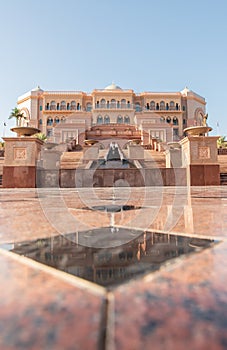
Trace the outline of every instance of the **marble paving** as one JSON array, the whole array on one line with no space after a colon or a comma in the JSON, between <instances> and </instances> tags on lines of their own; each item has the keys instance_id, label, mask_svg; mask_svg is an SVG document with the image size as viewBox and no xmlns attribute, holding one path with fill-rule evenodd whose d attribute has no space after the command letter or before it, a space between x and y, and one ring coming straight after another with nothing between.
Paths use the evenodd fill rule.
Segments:
<instances>
[{"instance_id":1,"label":"marble paving","mask_svg":"<svg viewBox=\"0 0 227 350\"><path fill-rule=\"evenodd\" d=\"M198 253L175 259L173 263L163 266L161 270L123 284L110 290L46 266L22 256L0 249L0 349L45 349L49 350L68 349L159 349L169 349L218 350L227 349L227 186L203 187L83 188L77 189L42 188L38 189L0 189L0 244L16 243L25 240L31 240L113 225L117 227L134 228L140 230L157 232L218 240L216 245ZM135 210L114 213L114 217L108 213L91 209L95 206L108 204L125 205L135 205Z\"/></svg>"}]
</instances>

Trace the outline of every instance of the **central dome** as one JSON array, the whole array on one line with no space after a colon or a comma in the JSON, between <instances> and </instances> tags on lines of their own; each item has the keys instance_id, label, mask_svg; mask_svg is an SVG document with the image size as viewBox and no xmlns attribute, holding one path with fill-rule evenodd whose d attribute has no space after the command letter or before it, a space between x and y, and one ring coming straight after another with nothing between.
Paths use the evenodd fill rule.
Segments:
<instances>
[{"instance_id":1,"label":"central dome","mask_svg":"<svg viewBox=\"0 0 227 350\"><path fill-rule=\"evenodd\" d=\"M113 83L112 84L107 86L106 88L105 86L105 90L122 90L120 87Z\"/></svg>"}]
</instances>

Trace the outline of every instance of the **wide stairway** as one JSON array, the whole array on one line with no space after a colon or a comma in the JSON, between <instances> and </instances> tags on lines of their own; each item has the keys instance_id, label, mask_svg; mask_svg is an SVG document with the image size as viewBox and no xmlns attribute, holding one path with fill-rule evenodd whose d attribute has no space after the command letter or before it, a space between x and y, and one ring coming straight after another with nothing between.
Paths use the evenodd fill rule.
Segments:
<instances>
[{"instance_id":1,"label":"wide stairway","mask_svg":"<svg viewBox=\"0 0 227 350\"><path fill-rule=\"evenodd\" d=\"M152 168L165 168L166 166L166 164L165 155L163 151L148 150L144 150L144 160L141 160L140 163L142 166L142 167L151 169Z\"/></svg>"},{"instance_id":2,"label":"wide stairway","mask_svg":"<svg viewBox=\"0 0 227 350\"><path fill-rule=\"evenodd\" d=\"M218 157L218 162L220 166L220 184L223 185L227 185L227 156L226 154L222 155L219 154Z\"/></svg>"},{"instance_id":3,"label":"wide stairway","mask_svg":"<svg viewBox=\"0 0 227 350\"><path fill-rule=\"evenodd\" d=\"M84 168L85 166L85 164L83 162L83 153L82 151L80 152L63 152L61 159L60 168L63 169L69 169Z\"/></svg>"}]
</instances>

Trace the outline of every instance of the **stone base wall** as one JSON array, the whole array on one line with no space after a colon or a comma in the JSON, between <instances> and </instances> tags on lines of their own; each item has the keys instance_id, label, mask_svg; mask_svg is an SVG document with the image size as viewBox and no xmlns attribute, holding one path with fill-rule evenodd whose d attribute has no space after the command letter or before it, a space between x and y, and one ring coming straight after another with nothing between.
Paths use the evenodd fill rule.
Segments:
<instances>
[{"instance_id":1,"label":"stone base wall","mask_svg":"<svg viewBox=\"0 0 227 350\"><path fill-rule=\"evenodd\" d=\"M85 187L110 187L117 186L121 187L128 186L133 187L156 186L187 186L186 177L186 169L182 168L171 168L167 169L163 168L161 169L93 169L95 170L87 169L61 169L60 174L60 187L68 188Z\"/></svg>"},{"instance_id":2,"label":"stone base wall","mask_svg":"<svg viewBox=\"0 0 227 350\"><path fill-rule=\"evenodd\" d=\"M220 168L219 164L215 165L199 165L192 164L188 166L187 170L187 174L188 182L190 186L207 186L214 185L212 186L220 185Z\"/></svg>"},{"instance_id":3,"label":"stone base wall","mask_svg":"<svg viewBox=\"0 0 227 350\"><path fill-rule=\"evenodd\" d=\"M156 186L201 186L220 185L220 172L219 165L191 165L186 168L181 168L139 169L134 168L124 169L65 169L57 170L37 169L33 166L4 166L3 171L3 188L19 188L52 187L74 188L91 187L111 187L115 186L123 187L128 186L133 187Z\"/></svg>"},{"instance_id":4,"label":"stone base wall","mask_svg":"<svg viewBox=\"0 0 227 350\"><path fill-rule=\"evenodd\" d=\"M36 167L34 166L4 166L3 169L3 187L6 188L35 188L36 186Z\"/></svg>"},{"instance_id":5,"label":"stone base wall","mask_svg":"<svg viewBox=\"0 0 227 350\"><path fill-rule=\"evenodd\" d=\"M46 169L38 168L36 172L36 187L38 188L42 188L47 187L45 188L52 187L59 187L59 170L57 169Z\"/></svg>"}]
</instances>

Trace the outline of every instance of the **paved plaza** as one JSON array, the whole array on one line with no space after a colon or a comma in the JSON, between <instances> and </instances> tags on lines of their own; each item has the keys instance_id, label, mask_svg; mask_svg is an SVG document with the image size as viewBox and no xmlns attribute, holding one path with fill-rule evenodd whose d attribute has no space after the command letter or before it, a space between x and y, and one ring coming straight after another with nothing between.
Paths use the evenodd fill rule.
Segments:
<instances>
[{"instance_id":1,"label":"paved plaza","mask_svg":"<svg viewBox=\"0 0 227 350\"><path fill-rule=\"evenodd\" d=\"M64 189L60 188L14 189L0 189L0 215L1 219L0 242L0 281L1 285L0 300L0 326L1 330L0 349L140 349L215 349L226 349L227 303L227 186L193 187L182 187L151 187L135 188L129 187ZM177 258L157 271L123 284L110 290L103 287L57 270L3 249L9 245L25 241L64 235L74 232L87 231L111 226L117 228L136 229L145 232L153 232L210 239L215 241L214 246L199 252ZM101 206L131 206L132 210L118 211L113 213L96 209ZM117 236L118 244L123 244L125 237ZM106 238L105 246L115 244Z\"/></svg>"}]
</instances>

